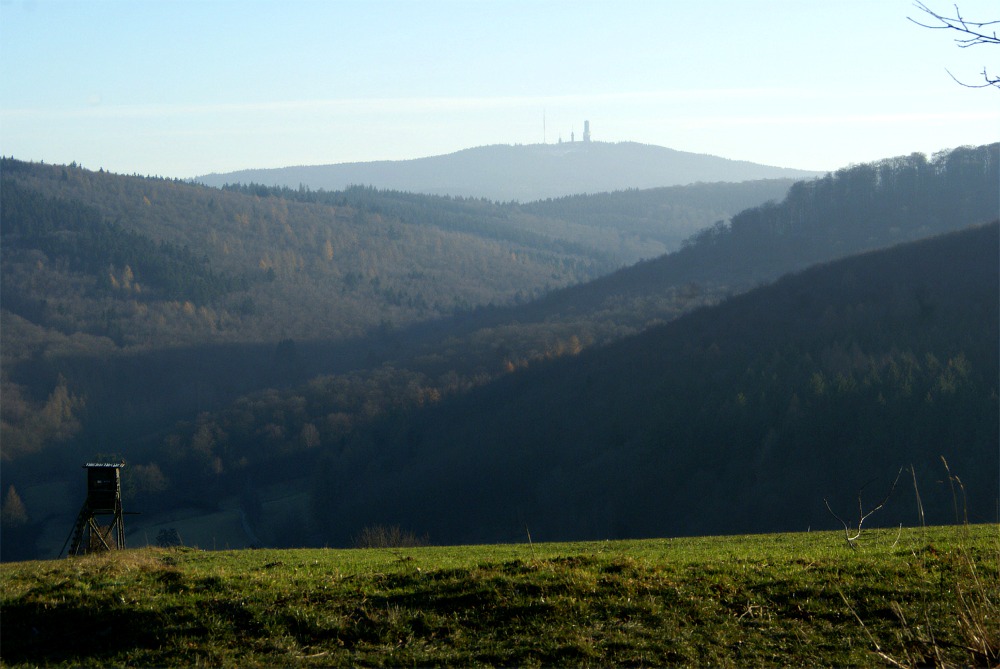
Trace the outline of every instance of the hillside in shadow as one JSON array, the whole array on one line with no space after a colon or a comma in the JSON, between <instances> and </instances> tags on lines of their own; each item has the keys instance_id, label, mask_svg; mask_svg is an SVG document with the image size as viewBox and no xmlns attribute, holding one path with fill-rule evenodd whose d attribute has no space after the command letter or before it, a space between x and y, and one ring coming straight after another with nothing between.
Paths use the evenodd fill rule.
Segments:
<instances>
[{"instance_id":1,"label":"hillside in shadow","mask_svg":"<svg viewBox=\"0 0 1000 669\"><path fill-rule=\"evenodd\" d=\"M996 521L998 450L998 224L855 257L802 272L618 343L534 367L428 409L399 412L327 449L315 481L314 513L327 541L341 543L367 525L396 523L444 543L523 540L525 525L537 539L608 538L773 531L839 527L823 505L824 497L845 516L855 513L859 489L872 506L885 495L899 468L913 466L930 523L954 521L949 488L939 485L942 455L965 484L969 517L975 521ZM917 508L910 492L899 491L877 522L914 522Z\"/></svg>"}]
</instances>

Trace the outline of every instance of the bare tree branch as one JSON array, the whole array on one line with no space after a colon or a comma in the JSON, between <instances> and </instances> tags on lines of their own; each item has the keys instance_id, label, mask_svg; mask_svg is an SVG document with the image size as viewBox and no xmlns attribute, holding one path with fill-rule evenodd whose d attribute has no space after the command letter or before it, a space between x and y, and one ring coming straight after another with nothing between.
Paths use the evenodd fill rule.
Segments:
<instances>
[{"instance_id":1,"label":"bare tree branch","mask_svg":"<svg viewBox=\"0 0 1000 669\"><path fill-rule=\"evenodd\" d=\"M857 538L856 536L853 540L850 535L850 528L848 524L833 511L829 504L828 500L824 497L824 502L829 512L843 525L845 533L845 537L849 547L855 549L856 547L853 541Z\"/></svg>"},{"instance_id":2,"label":"bare tree branch","mask_svg":"<svg viewBox=\"0 0 1000 669\"><path fill-rule=\"evenodd\" d=\"M947 17L932 10L922 2L916 1L915 6L938 22L936 25L926 24L909 17L907 18L912 22L928 29L954 30L969 36L965 38L955 38L956 43L961 47L965 48L979 44L1000 44L1000 40L994 30L990 33L986 32L987 26L1000 25L1000 20L983 22L968 20L961 16L959 8L955 5L955 17Z\"/></svg>"},{"instance_id":3,"label":"bare tree branch","mask_svg":"<svg viewBox=\"0 0 1000 669\"><path fill-rule=\"evenodd\" d=\"M953 80L960 85L967 88L985 88L996 87L1000 88L1000 76L996 77L990 76L984 67L982 74L986 83L980 84L969 84L958 79L951 71L946 69L946 71Z\"/></svg>"},{"instance_id":4,"label":"bare tree branch","mask_svg":"<svg viewBox=\"0 0 1000 669\"><path fill-rule=\"evenodd\" d=\"M1000 25L1000 20L990 21L973 21L963 17L958 5L954 5L954 16L945 16L931 9L921 1L917 0L913 5L933 19L935 23L925 23L910 17L906 17L912 22L922 27L934 30L949 30L958 32L961 36L954 39L959 48L967 48L981 44L1000 45L1000 38L991 26ZM1000 76L990 75L985 67L982 73L985 83L976 85L963 82L948 71L949 76L963 87L974 88L1000 87Z\"/></svg>"},{"instance_id":5,"label":"bare tree branch","mask_svg":"<svg viewBox=\"0 0 1000 669\"><path fill-rule=\"evenodd\" d=\"M830 506L828 500L824 498L824 502L829 512L843 525L845 532L845 536L848 546L853 549L857 548L855 541L860 538L864 521L877 511L883 508L892 495L905 467L900 467L894 480L890 487L889 491L879 504L872 508L866 513L863 506L862 495L864 488L868 486L871 482L866 483L859 491L857 496L858 504L859 519L853 537L851 536L852 530L849 524L837 515Z\"/></svg>"}]
</instances>

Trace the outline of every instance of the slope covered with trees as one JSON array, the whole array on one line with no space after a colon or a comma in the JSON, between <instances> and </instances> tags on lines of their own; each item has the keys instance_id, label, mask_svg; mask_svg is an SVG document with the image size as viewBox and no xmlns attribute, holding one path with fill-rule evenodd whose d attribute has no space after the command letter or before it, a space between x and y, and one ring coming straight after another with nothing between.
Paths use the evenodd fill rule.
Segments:
<instances>
[{"instance_id":1,"label":"slope covered with trees","mask_svg":"<svg viewBox=\"0 0 1000 669\"><path fill-rule=\"evenodd\" d=\"M866 510L884 496L899 468L912 465L929 522L954 520L949 488L935 483L944 475L940 455L964 481L970 520L996 520L998 441L998 224L993 224L812 269L620 342L534 367L429 409L399 412L327 448L315 481L314 511L325 541L344 542L365 525L396 523L443 542L485 542L522 539L527 525L535 539L572 539L770 531L839 526L822 504L825 497L846 518L857 512L857 491L865 487ZM913 522L918 514L907 472L907 493L901 488L878 522Z\"/></svg>"},{"instance_id":2,"label":"slope covered with trees","mask_svg":"<svg viewBox=\"0 0 1000 669\"><path fill-rule=\"evenodd\" d=\"M571 196L523 204L491 202L485 199L435 197L407 192L356 186L340 191L315 191L304 188L270 187L255 183L223 186L223 190L262 197L278 197L295 201L350 207L379 214L407 225L427 226L528 247L589 257L608 267L617 267L680 249L689 236L719 220L761 203L783 199L794 182L790 179L768 179L735 183L721 182Z\"/></svg>"},{"instance_id":3,"label":"slope covered with trees","mask_svg":"<svg viewBox=\"0 0 1000 669\"><path fill-rule=\"evenodd\" d=\"M590 279L636 259L659 253L688 231L754 203L783 196L791 181L699 186L711 196L691 197L682 188L606 195L608 215L577 222L578 209L557 206L544 213L478 200L459 200L361 188L335 193L247 186L221 191L179 182L89 171L76 166L48 166L5 159L2 163L2 248L3 366L10 425L29 424L61 381L102 417L122 398L149 407L174 405L155 396L206 398L187 403L187 411L209 408L215 399L318 373L366 365L382 356L376 350L398 329L491 304L523 303L553 288ZM294 341L302 362L273 372L277 345ZM167 385L153 390L139 369L172 369ZM633 198L642 203L612 215L617 205ZM154 416L139 411L135 420L157 423ZM18 449L5 449L8 460Z\"/></svg>"},{"instance_id":4,"label":"slope covered with trees","mask_svg":"<svg viewBox=\"0 0 1000 669\"><path fill-rule=\"evenodd\" d=\"M676 317L679 305L695 306L710 303L812 265L863 252L995 220L1000 204L1000 144L979 147L964 147L936 155L930 160L919 154L850 167L818 180L797 183L785 199L751 207L690 237L680 251L642 262L587 283L555 290L532 303L491 315L494 323L559 323L589 342L606 342L612 337L633 333ZM868 185L863 206L853 202L860 182ZM562 200L571 207L592 201L590 195ZM686 187L685 194L697 198L699 187ZM599 210L608 199L594 198L593 207ZM596 328L597 323L615 323L615 328Z\"/></svg>"},{"instance_id":5,"label":"slope covered with trees","mask_svg":"<svg viewBox=\"0 0 1000 669\"><path fill-rule=\"evenodd\" d=\"M44 452L49 446L70 447L73 454L101 450L163 428L182 416L209 409L253 390L305 378L311 370L277 348L282 341L335 341L346 347L314 362L317 369L343 369L366 364L366 339L421 320L440 317L484 303L526 300L550 286L580 281L607 267L594 257L420 225L408 225L368 208L293 201L279 197L229 193L183 183L4 160L2 166L2 284L4 461L9 462L25 454Z\"/></svg>"},{"instance_id":6,"label":"slope covered with trees","mask_svg":"<svg viewBox=\"0 0 1000 669\"><path fill-rule=\"evenodd\" d=\"M715 265L699 266L689 260L694 257L710 258L719 239L729 236L729 226L721 226L712 234L693 239L686 251L621 271L611 277L553 293L541 300L515 308L488 310L436 330L435 344L411 360L400 357L375 375L349 381L343 377L316 380L310 387L275 396L251 410L251 404L184 428L177 444L190 443L199 429L221 436L223 451L234 446L226 437L235 433L280 435L269 449L281 447L284 453L303 453L302 429L314 435L320 452L343 448L357 428L379 418L373 406L390 413L407 412L468 388L470 380L492 378L506 370L536 365L545 359L578 353L587 347L643 330L656 322L673 319L686 308L720 301L723 292L766 280L783 269L765 260L749 272L725 274L726 268ZM958 229L984 219L990 214L989 200L997 201L996 183L990 184L996 146L982 149L960 149L953 158L966 157L978 162L975 172L964 180L950 179L945 169L927 170L926 188L935 188L934 206L939 211L953 211L931 226L910 224L908 214L912 210L900 191L890 187L879 189L871 201L878 201L883 217L864 216L855 226L844 226L825 214L818 201L803 216L827 217L827 238L835 238L838 228L848 233L866 225L871 231L860 246L894 242L902 234L915 236L932 231ZM373 482L337 464L328 474L332 488L343 487L346 499L365 498L368 486L389 500L412 473L416 481L426 474L405 468L416 463L406 458L392 484ZM416 432L389 422L369 434L371 451L361 451L381 468L394 468L399 451L380 456L381 446L395 438L410 439ZM595 396L615 396L619 385L572 384L573 395L589 401ZM522 407L540 423L535 427L554 440L559 432L543 423L553 410ZM924 369L918 360L926 384L933 383L935 364L948 364L953 354L931 353L938 362ZM832 176L825 185L832 192L845 192L839 181L852 179L854 167ZM376 519L361 512L367 502L331 516ZM913 303L928 306L925 287L915 286L912 295ZM780 243L780 237L771 240L765 228L755 240L762 246ZM449 469L443 464L438 468L463 481L462 465ZM885 161L878 168L886 172L893 165L907 167L909 161ZM395 508L386 516L405 521L409 512ZM779 215L790 202L786 201L763 208ZM608 407L601 403L588 409L595 416L604 416ZM481 417L498 435L507 434L504 427ZM646 362L638 361L624 367L623 378ZM539 397L557 396L566 389L534 392ZM932 164L946 166L949 156L937 156ZM416 443L434 443L435 438L413 437ZM969 195L970 191L988 200L986 206ZM825 259L837 254L847 243L830 250ZM478 433L467 437L470 444L481 438ZM743 253L753 256L757 247L751 246ZM719 277L731 279L733 284L722 284ZM255 451L266 461L265 451ZM695 531L695 520L687 531Z\"/></svg>"},{"instance_id":7,"label":"slope covered with trees","mask_svg":"<svg viewBox=\"0 0 1000 669\"><path fill-rule=\"evenodd\" d=\"M154 473L164 461L183 463L188 452L164 458L163 435L178 421L216 410L249 393L302 383L318 375L379 368L384 360L408 356L419 349L436 377L458 370L444 386L458 388L525 360L565 349L569 335L554 329L519 333L507 353L497 353L493 331L457 348L474 363L429 350L451 323L475 321L486 305L522 304L552 288L587 280L639 258L658 254L692 226L706 225L749 204L783 196L791 182L709 185L722 204L686 197L682 189L660 190L636 209L613 218L576 222L572 211L537 214L514 205L355 188L338 193L250 186L220 190L174 181L3 159L0 165L0 271L2 347L2 487L22 493L35 529L50 519L44 507L55 470L69 476L76 463L102 453L119 453ZM164 484L152 473L139 489L160 489ZM363 389L371 373L363 373L356 382ZM208 458L197 467L211 469L215 459Z\"/></svg>"},{"instance_id":8,"label":"slope covered with trees","mask_svg":"<svg viewBox=\"0 0 1000 669\"><path fill-rule=\"evenodd\" d=\"M583 286L555 292L547 299L576 304L648 294L661 286L693 282L702 285L720 284L735 289L747 288L814 264L994 220L1000 208L1000 143L976 147L961 147L929 158L920 153L844 168L821 179L797 182L781 202L769 202L743 210L729 221L720 221L692 236L679 252L643 262Z\"/></svg>"},{"instance_id":9,"label":"slope covered with trees","mask_svg":"<svg viewBox=\"0 0 1000 669\"><path fill-rule=\"evenodd\" d=\"M305 527L305 499L299 499L292 526L258 512L267 487L305 489L303 473L315 471L317 460L361 452L395 467L396 453L373 446L410 434L410 412L446 404L517 370L531 369L636 334L813 261L983 222L997 206L996 145L854 167L797 187L782 201L750 208L690 240L683 250L529 302L533 295L607 271L619 261L601 248L601 222L647 240L674 221L727 210L782 185L715 184L575 197L517 205L354 188L338 193L248 185L219 191L184 183L3 161L3 440L0 490L14 487L28 521L18 531L45 547L72 522L76 508L45 506L53 491L71 489L78 463L102 454L126 457L126 491L150 513L184 503L213 514L235 497L260 538L271 543L338 540L350 530L318 518L317 528ZM522 429L550 434L549 412L527 409ZM574 391L596 417L604 407L579 384ZM856 183L873 183L862 208L851 203ZM314 498L354 514L347 501L322 496L319 484ZM949 366L956 352L930 351L939 365ZM414 527L444 542L452 530ZM924 375L935 374L915 346L914 354ZM566 526L595 536L607 528L598 521L590 529ZM907 174L920 176L920 189L905 187ZM620 530L646 533L642 523ZM810 243L814 234L829 242L824 246Z\"/></svg>"},{"instance_id":10,"label":"slope covered with trees","mask_svg":"<svg viewBox=\"0 0 1000 669\"><path fill-rule=\"evenodd\" d=\"M929 523L953 520L948 489L939 485L942 454L966 484L973 521L992 518L997 446L997 224L815 268L607 347L584 348L575 336L551 340L548 353L511 366L522 328L506 326L460 338L443 338L434 352L367 372L318 377L303 387L245 397L223 412L204 414L172 431L155 462L172 486L170 497L198 498L207 506L272 481L313 473L312 524L305 522L307 508L262 523L259 535L279 544L349 544L365 527L399 525L438 542L519 540L526 522L536 538L600 537L837 527L821 502L827 496L843 516L854 512L856 491L872 481L864 500L876 503L900 465L915 466ZM876 521L911 522L918 506L902 486L896 501Z\"/></svg>"}]
</instances>

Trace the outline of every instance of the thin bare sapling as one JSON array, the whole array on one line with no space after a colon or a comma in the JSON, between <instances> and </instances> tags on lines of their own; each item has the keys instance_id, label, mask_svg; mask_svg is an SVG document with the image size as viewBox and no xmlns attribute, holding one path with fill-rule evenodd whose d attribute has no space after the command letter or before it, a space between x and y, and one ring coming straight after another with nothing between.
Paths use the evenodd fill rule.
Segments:
<instances>
[{"instance_id":1,"label":"thin bare sapling","mask_svg":"<svg viewBox=\"0 0 1000 669\"><path fill-rule=\"evenodd\" d=\"M904 468L901 466L885 497L875 506L865 512L863 503L862 495L865 488L874 481L868 481L858 492L857 498L858 506L858 520L856 526L852 526L833 511L828 500L824 497L824 503L829 512L841 523L844 528L846 542L851 549L856 550L858 540L861 536L863 523L876 512L883 508L894 492Z\"/></svg>"}]
</instances>

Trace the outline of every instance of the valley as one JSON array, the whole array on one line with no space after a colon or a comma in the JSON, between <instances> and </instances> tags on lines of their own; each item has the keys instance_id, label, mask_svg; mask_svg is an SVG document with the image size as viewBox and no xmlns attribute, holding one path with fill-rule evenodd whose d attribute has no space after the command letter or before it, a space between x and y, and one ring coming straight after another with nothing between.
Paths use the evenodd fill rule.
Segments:
<instances>
[{"instance_id":1,"label":"valley","mask_svg":"<svg viewBox=\"0 0 1000 669\"><path fill-rule=\"evenodd\" d=\"M166 528L199 545L347 545L368 525L400 525L439 544L518 540L526 522L545 540L791 530L831 522L819 495L842 495L911 463L931 479L943 455L970 484L972 516L988 521L996 485L986 474L995 455L996 327L995 235L997 144L855 166L814 181L723 183L594 194L517 205L359 188L333 192L248 185L215 189L180 182L3 161L3 489L22 500L28 520L5 530L4 558L55 557L81 500L79 464L96 457L124 458L126 505L143 514L129 519L129 541L147 543ZM611 231L653 254L624 256L602 242ZM685 510L656 520L658 508ZM840 415L860 418L847 430Z\"/></svg>"},{"instance_id":2,"label":"valley","mask_svg":"<svg viewBox=\"0 0 1000 669\"><path fill-rule=\"evenodd\" d=\"M995 3L875 2L539 2L172 2L0 0L0 667L1000 667L1000 153Z\"/></svg>"}]
</instances>

